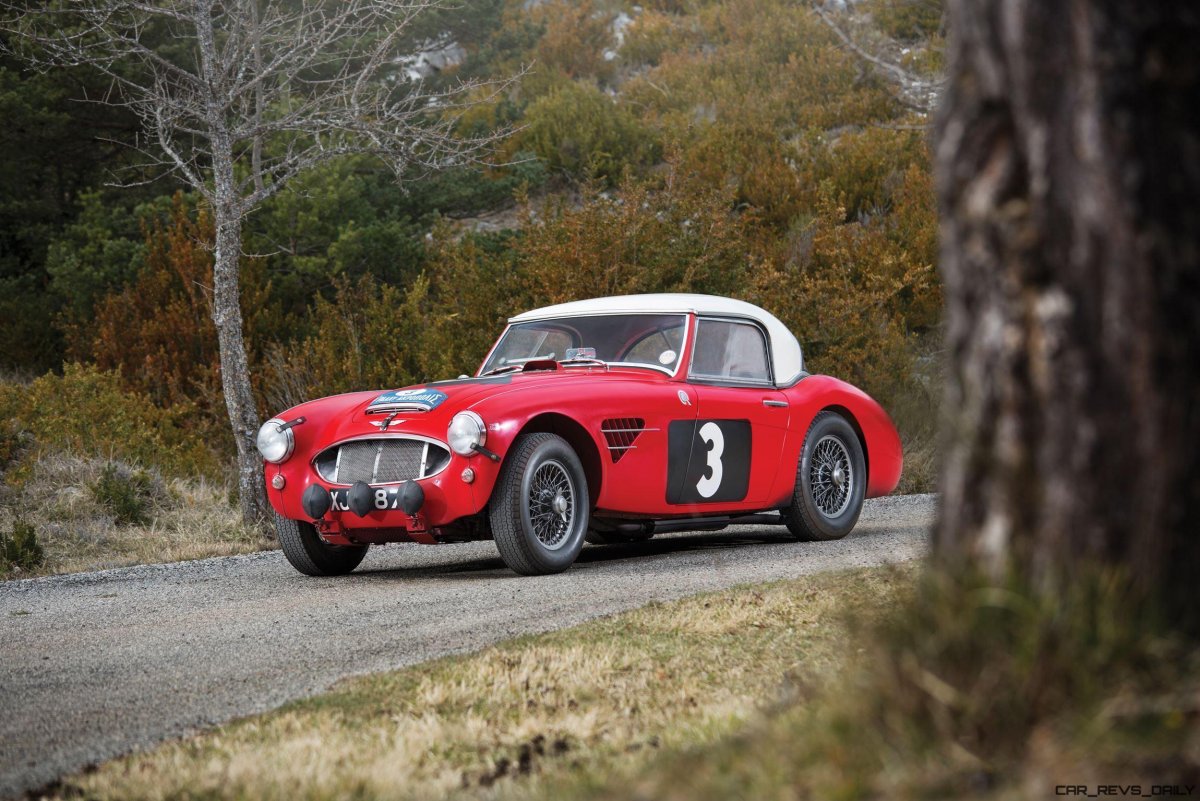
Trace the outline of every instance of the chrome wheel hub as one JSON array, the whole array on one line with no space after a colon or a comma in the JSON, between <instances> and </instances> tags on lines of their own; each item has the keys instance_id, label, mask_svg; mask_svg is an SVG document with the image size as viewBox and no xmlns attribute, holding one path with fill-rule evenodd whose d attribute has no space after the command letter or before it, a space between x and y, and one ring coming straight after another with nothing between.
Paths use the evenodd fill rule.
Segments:
<instances>
[{"instance_id":1,"label":"chrome wheel hub","mask_svg":"<svg viewBox=\"0 0 1200 801\"><path fill-rule=\"evenodd\" d=\"M855 477L846 445L838 436L828 435L821 438L814 447L811 456L809 470L809 483L813 502L819 512L827 518L837 517L847 509L854 491Z\"/></svg>"},{"instance_id":2,"label":"chrome wheel hub","mask_svg":"<svg viewBox=\"0 0 1200 801\"><path fill-rule=\"evenodd\" d=\"M565 518L566 515L569 510L569 505L565 497L561 494L557 494L551 503L551 507L555 513Z\"/></svg>"},{"instance_id":3,"label":"chrome wheel hub","mask_svg":"<svg viewBox=\"0 0 1200 801\"><path fill-rule=\"evenodd\" d=\"M576 510L574 484L565 467L557 460L548 460L537 467L530 481L527 502L529 518L533 533L540 543L549 550L557 550L566 544L575 521Z\"/></svg>"}]
</instances>

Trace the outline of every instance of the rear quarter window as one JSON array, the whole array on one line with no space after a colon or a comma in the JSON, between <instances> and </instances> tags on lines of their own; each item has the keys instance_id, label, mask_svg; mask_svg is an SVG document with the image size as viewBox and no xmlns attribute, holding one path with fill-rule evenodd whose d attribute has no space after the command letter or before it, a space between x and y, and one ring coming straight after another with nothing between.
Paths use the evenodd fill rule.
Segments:
<instances>
[{"instance_id":1,"label":"rear quarter window","mask_svg":"<svg viewBox=\"0 0 1200 801\"><path fill-rule=\"evenodd\" d=\"M690 371L690 377L705 380L756 383L770 383L770 371L765 337L757 326L747 323L702 318L698 322L696 340Z\"/></svg>"}]
</instances>

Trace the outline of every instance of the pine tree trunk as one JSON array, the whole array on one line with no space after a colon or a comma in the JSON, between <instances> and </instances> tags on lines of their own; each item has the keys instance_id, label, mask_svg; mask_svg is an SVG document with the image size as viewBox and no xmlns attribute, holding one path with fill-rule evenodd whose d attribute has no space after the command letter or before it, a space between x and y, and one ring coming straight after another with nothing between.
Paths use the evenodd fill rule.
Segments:
<instances>
[{"instance_id":1,"label":"pine tree trunk","mask_svg":"<svg viewBox=\"0 0 1200 801\"><path fill-rule=\"evenodd\" d=\"M260 422L253 396L243 335L239 285L239 259L241 251L241 224L237 216L218 209L215 214L216 236L212 314L217 330L223 392L237 449L239 500L244 523L251 526L261 524L268 512L265 490L262 460L255 447L255 438Z\"/></svg>"},{"instance_id":2,"label":"pine tree trunk","mask_svg":"<svg viewBox=\"0 0 1200 801\"><path fill-rule=\"evenodd\" d=\"M1200 629L1190 585L1200 561L1200 529L1190 515L1200 515L1200 5L1194 1L949 0L950 79L938 124L936 154L942 221L942 268L946 291L948 368L941 510L934 551L945 564L977 563L995 575L1014 570L1044 591L1055 592L1086 562L1122 567L1145 596L1161 603L1179 626Z\"/></svg>"}]
</instances>

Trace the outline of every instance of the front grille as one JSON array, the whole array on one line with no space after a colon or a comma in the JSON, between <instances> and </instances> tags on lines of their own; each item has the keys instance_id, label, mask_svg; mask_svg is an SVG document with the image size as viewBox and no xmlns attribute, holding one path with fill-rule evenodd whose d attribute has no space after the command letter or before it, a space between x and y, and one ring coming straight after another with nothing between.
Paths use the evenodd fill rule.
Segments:
<instances>
[{"instance_id":1,"label":"front grille","mask_svg":"<svg viewBox=\"0 0 1200 801\"><path fill-rule=\"evenodd\" d=\"M406 480L413 477L420 477L422 454L425 450L421 443L413 442L385 443L380 451L377 466L372 480L378 482L394 482Z\"/></svg>"},{"instance_id":2,"label":"front grille","mask_svg":"<svg viewBox=\"0 0 1200 801\"><path fill-rule=\"evenodd\" d=\"M441 469L449 460L449 451L440 445L422 440L398 438L382 438L353 441L328 449L320 454L314 462L319 475L329 483L349 485L361 480L370 484L395 483L428 476Z\"/></svg>"},{"instance_id":3,"label":"front grille","mask_svg":"<svg viewBox=\"0 0 1200 801\"><path fill-rule=\"evenodd\" d=\"M359 480L369 482L375 479L375 463L380 454L380 443L372 441L350 442L340 448L339 459L336 465L335 480L339 483L352 483ZM419 460L419 447L416 443L404 442L400 445L405 451L413 450L417 451Z\"/></svg>"}]
</instances>

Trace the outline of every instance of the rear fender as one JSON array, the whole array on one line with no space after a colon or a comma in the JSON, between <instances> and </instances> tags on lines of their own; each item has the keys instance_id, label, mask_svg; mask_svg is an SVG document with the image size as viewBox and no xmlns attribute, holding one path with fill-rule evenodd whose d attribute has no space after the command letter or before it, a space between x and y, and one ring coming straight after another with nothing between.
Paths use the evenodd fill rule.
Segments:
<instances>
[{"instance_id":1,"label":"rear fender","mask_svg":"<svg viewBox=\"0 0 1200 801\"><path fill-rule=\"evenodd\" d=\"M845 417L854 429L863 448L868 474L867 497L879 497L890 493L898 486L903 464L902 446L897 430L884 409L866 393L851 384L828 376L808 376L786 391L792 408L791 424L783 455L784 464L798 464L805 435L816 415L823 411L833 411ZM789 495L794 481L794 472L780 470L780 486L776 486L776 494Z\"/></svg>"}]
</instances>

